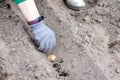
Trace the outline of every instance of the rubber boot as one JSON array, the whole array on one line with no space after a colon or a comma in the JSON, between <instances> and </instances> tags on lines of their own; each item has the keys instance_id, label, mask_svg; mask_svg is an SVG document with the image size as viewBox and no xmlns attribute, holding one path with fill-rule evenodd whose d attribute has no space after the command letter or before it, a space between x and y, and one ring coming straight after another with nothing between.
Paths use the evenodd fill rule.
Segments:
<instances>
[{"instance_id":1,"label":"rubber boot","mask_svg":"<svg viewBox=\"0 0 120 80\"><path fill-rule=\"evenodd\" d=\"M85 0L64 0L66 5L67 5L68 8L79 11L81 8L86 6L85 2L83 1Z\"/></svg>"}]
</instances>

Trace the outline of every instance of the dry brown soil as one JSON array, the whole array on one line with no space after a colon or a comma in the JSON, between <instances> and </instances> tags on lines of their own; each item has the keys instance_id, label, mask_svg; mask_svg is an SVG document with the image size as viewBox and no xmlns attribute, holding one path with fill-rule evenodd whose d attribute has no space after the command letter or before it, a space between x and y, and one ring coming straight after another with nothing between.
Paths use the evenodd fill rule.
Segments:
<instances>
[{"instance_id":1,"label":"dry brown soil","mask_svg":"<svg viewBox=\"0 0 120 80\"><path fill-rule=\"evenodd\" d=\"M74 11L67 8L64 3L63 0L35 0L40 13L42 15L45 17L45 23L55 32L57 39L57 44L53 52L51 53L57 56L57 60L55 62L51 62L47 60L47 58L45 54L38 51L37 50L32 39L30 37L31 35L29 27L27 23L22 14L16 5L10 0L5 0L8 2L6 3L1 2L2 0L0 2L0 80L120 80L120 0L85 0L87 4L87 8L81 8L81 10L79 11Z\"/></svg>"}]
</instances>

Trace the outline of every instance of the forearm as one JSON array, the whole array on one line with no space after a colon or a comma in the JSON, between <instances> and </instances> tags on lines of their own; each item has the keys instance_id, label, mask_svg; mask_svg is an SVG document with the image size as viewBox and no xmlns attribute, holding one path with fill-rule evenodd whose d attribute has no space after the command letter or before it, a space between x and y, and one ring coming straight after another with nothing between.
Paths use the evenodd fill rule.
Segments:
<instances>
[{"instance_id":1,"label":"forearm","mask_svg":"<svg viewBox=\"0 0 120 80\"><path fill-rule=\"evenodd\" d=\"M35 4L34 0L14 0L16 4L18 4L19 7L23 14L27 20L29 22L34 20L38 18L39 16L40 18L40 15Z\"/></svg>"},{"instance_id":2,"label":"forearm","mask_svg":"<svg viewBox=\"0 0 120 80\"><path fill-rule=\"evenodd\" d=\"M56 44L56 39L55 34L50 28L45 25L43 21L43 17L41 16L40 15L36 7L34 0L14 0L21 10L23 14L27 20L32 32L34 36L34 39L36 43L38 46L38 50L39 50L45 53L50 53L52 51Z\"/></svg>"}]
</instances>

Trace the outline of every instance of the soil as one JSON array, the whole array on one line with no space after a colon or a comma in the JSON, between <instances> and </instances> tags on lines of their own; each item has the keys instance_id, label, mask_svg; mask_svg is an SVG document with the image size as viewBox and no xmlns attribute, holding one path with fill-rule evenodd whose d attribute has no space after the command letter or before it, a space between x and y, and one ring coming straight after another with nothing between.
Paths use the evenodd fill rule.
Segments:
<instances>
[{"instance_id":1,"label":"soil","mask_svg":"<svg viewBox=\"0 0 120 80\"><path fill-rule=\"evenodd\" d=\"M32 35L28 25L22 14L19 9L11 0L7 0L6 2L1 2L2 0L0 2L0 58L0 80L120 80L120 15L120 0L85 0L87 4L87 8L81 8L81 10L79 11L74 11L66 7L63 0L35 0L36 3L39 10L40 14L44 16L45 18L44 22L55 32L57 39L57 44L55 48L51 54L54 54L57 58L54 62L50 62L47 58L46 54L39 52L36 48L32 39L31 40Z\"/></svg>"}]
</instances>

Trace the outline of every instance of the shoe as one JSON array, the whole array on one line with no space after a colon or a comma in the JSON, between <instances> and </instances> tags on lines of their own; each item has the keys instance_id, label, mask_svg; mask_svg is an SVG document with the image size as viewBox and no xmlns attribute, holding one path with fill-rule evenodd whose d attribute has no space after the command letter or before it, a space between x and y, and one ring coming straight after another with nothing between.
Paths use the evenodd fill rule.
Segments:
<instances>
[{"instance_id":1,"label":"shoe","mask_svg":"<svg viewBox=\"0 0 120 80\"><path fill-rule=\"evenodd\" d=\"M64 0L66 5L67 5L68 8L78 11L79 10L83 7L87 6L86 5L84 1L85 0Z\"/></svg>"}]
</instances>

